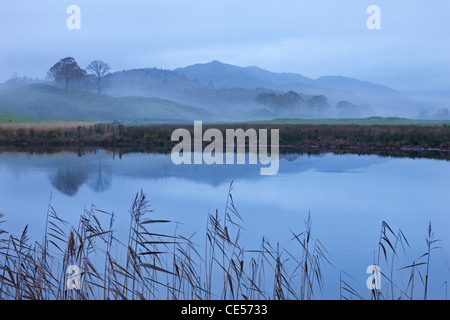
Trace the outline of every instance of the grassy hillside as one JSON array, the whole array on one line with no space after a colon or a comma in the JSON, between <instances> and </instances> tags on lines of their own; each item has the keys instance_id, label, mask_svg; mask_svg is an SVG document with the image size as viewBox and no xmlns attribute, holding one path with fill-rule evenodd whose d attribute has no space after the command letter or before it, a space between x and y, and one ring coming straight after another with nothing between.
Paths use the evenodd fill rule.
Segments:
<instances>
[{"instance_id":1,"label":"grassy hillside","mask_svg":"<svg viewBox=\"0 0 450 320\"><path fill-rule=\"evenodd\" d=\"M391 126L400 125L409 125L432 126L443 126L445 125L450 126L450 121L426 120L415 120L404 118L394 118L374 117L363 119L305 119L287 118L283 118L271 120L267 120L247 122L245 123L284 125L282 124L295 125L348 125L393 125Z\"/></svg>"},{"instance_id":2,"label":"grassy hillside","mask_svg":"<svg viewBox=\"0 0 450 320\"><path fill-rule=\"evenodd\" d=\"M85 91L73 90L66 92L63 88L46 84L31 84L18 87L0 89L0 113L16 114L22 116L46 120L111 122L115 121L129 123L144 123L181 122L191 121L197 119L210 120L213 115L202 109L165 100L155 98L127 97L117 98L105 95L99 95Z\"/></svg>"}]
</instances>

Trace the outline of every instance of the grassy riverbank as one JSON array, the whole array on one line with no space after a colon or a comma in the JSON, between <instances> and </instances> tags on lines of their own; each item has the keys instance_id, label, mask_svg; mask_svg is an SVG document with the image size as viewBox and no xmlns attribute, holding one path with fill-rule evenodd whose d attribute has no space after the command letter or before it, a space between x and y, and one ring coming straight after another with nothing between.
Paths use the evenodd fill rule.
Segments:
<instances>
[{"instance_id":1,"label":"grassy riverbank","mask_svg":"<svg viewBox=\"0 0 450 320\"><path fill-rule=\"evenodd\" d=\"M429 149L444 151L450 151L450 126L444 125L439 126L411 125L369 125L347 124L266 124L204 124L202 129L215 128L220 129L225 137L225 129L279 129L280 139L280 146L310 149L347 149L370 150L414 150ZM172 148L177 142L171 141L171 133L178 128L187 128L193 137L193 125L163 125L129 126L113 124L81 123L39 123L5 124L0 126L0 146L43 146L52 147L67 146L117 147L124 146L160 147Z\"/></svg>"}]
</instances>

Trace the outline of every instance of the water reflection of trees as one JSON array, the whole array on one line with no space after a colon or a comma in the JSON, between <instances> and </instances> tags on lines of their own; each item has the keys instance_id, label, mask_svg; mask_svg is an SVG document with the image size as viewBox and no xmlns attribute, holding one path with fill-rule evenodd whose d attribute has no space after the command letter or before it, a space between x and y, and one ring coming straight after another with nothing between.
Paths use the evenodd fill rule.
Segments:
<instances>
[{"instance_id":1,"label":"water reflection of trees","mask_svg":"<svg viewBox=\"0 0 450 320\"><path fill-rule=\"evenodd\" d=\"M95 169L90 172L88 184L91 189L95 192L101 192L105 191L111 186L112 176L112 172L111 168L107 166L103 166L101 161L99 161L98 164L96 171Z\"/></svg>"},{"instance_id":2,"label":"water reflection of trees","mask_svg":"<svg viewBox=\"0 0 450 320\"><path fill-rule=\"evenodd\" d=\"M75 196L82 185L86 183L90 189L97 193L106 191L111 186L112 176L112 171L110 167L103 165L101 161L98 161L98 164L81 165L73 164L68 164L58 167L55 172L51 175L50 180L53 186L62 193L69 196Z\"/></svg>"}]
</instances>

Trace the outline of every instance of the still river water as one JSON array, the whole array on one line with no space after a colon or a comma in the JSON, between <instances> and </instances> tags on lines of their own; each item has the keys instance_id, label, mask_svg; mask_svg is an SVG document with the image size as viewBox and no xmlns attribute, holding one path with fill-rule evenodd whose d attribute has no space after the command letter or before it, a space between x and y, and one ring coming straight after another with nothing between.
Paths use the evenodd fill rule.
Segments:
<instances>
[{"instance_id":1,"label":"still river water","mask_svg":"<svg viewBox=\"0 0 450 320\"><path fill-rule=\"evenodd\" d=\"M339 299L341 269L353 277L346 280L366 298L370 298L370 292L366 287L366 268L373 263L378 246L381 223L385 220L396 232L400 227L409 241L410 247L399 253L397 269L412 263L426 251L425 235L430 220L441 249L433 250L430 268L430 298L442 299L446 297L446 281L450 279L450 161L440 160L381 157L376 155L294 154L281 155L279 173L273 176L260 176L258 165L173 165L169 155L132 153L119 157L110 152L100 150L79 156L70 152L50 155L31 155L23 153L0 153L0 212L5 214L5 229L18 236L27 224L32 240L41 241L45 227L46 213L50 195L52 205L60 217L76 225L80 214L93 204L100 209L115 213L117 217L116 227L128 233L129 215L128 210L136 193L142 189L149 198L155 217L182 222L181 231L188 235L197 232L198 243L203 243L208 212L223 211L230 182L234 181L233 196L236 206L244 221L242 241L247 249L258 249L263 235L273 243L289 246L292 242L290 229L298 233L304 230L304 221L310 212L312 219L312 231L329 252L331 265L326 267L324 273L325 285L323 294L315 295L320 299ZM409 271L400 275L399 284L407 286Z\"/></svg>"}]
</instances>

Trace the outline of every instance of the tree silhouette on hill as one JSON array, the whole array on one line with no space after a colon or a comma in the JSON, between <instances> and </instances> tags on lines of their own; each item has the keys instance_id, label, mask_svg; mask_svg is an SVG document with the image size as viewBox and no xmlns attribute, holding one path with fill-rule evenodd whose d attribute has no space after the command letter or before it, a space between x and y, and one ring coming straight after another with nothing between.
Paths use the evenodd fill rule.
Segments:
<instances>
[{"instance_id":1,"label":"tree silhouette on hill","mask_svg":"<svg viewBox=\"0 0 450 320\"><path fill-rule=\"evenodd\" d=\"M69 86L69 82L76 80L80 80L86 76L86 71L79 67L79 66L73 57L67 57L62 59L55 64L49 69L48 73L48 77L52 79L57 82L61 82L65 83L65 88L67 92Z\"/></svg>"}]
</instances>

